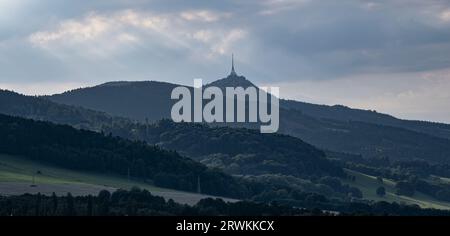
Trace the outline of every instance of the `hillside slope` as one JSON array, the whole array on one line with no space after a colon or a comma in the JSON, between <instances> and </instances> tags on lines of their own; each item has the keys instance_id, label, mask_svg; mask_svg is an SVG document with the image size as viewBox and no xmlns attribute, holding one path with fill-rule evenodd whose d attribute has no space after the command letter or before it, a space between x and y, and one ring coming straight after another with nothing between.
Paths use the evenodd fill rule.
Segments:
<instances>
[{"instance_id":1,"label":"hillside slope","mask_svg":"<svg viewBox=\"0 0 450 236\"><path fill-rule=\"evenodd\" d=\"M59 196L64 196L70 193L75 196L97 195L102 190L107 190L112 192L118 189L129 189L136 187L150 191L154 195L163 197L167 200L172 199L177 202L184 204L195 205L199 200L213 196L201 194L192 193L157 187L148 183L118 175L110 174L101 174L93 172L80 171L76 171L45 164L15 156L0 155L0 195L18 195L28 193L35 194L39 193L50 196L54 192ZM234 201L236 200L223 198L226 201Z\"/></svg>"},{"instance_id":2,"label":"hillside slope","mask_svg":"<svg viewBox=\"0 0 450 236\"><path fill-rule=\"evenodd\" d=\"M183 157L174 152L169 152L142 142L134 142L115 137L107 136L94 132L75 129L69 126L52 124L47 122L41 122L8 116L0 115L0 135L2 139L0 143L0 153L18 156L74 170L93 171L100 173L111 173L138 178L144 181L150 181L159 186L188 191L197 191L198 185L198 179L201 179L201 186L202 192L217 195L236 197L245 195L245 188L230 176L216 170L212 170L188 158Z\"/></svg>"}]
</instances>

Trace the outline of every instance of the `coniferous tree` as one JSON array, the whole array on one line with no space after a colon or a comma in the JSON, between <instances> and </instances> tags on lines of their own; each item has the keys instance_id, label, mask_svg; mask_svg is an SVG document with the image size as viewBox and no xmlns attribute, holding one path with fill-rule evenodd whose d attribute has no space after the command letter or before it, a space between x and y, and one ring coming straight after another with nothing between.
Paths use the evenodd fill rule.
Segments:
<instances>
[{"instance_id":1,"label":"coniferous tree","mask_svg":"<svg viewBox=\"0 0 450 236\"><path fill-rule=\"evenodd\" d=\"M92 195L90 195L88 196L87 211L87 216L93 216L93 204Z\"/></svg>"},{"instance_id":2,"label":"coniferous tree","mask_svg":"<svg viewBox=\"0 0 450 236\"><path fill-rule=\"evenodd\" d=\"M109 214L110 202L111 195L109 191L105 190L101 190L103 191L100 191L97 198L98 198L98 214L104 216L108 215Z\"/></svg>"},{"instance_id":3,"label":"coniferous tree","mask_svg":"<svg viewBox=\"0 0 450 236\"><path fill-rule=\"evenodd\" d=\"M385 196L386 192L385 188L381 186L377 188L376 193L377 195L381 197Z\"/></svg>"},{"instance_id":4,"label":"coniferous tree","mask_svg":"<svg viewBox=\"0 0 450 236\"><path fill-rule=\"evenodd\" d=\"M52 194L51 200L52 198L52 211L54 215L57 213L58 205L58 199L54 191Z\"/></svg>"},{"instance_id":5,"label":"coniferous tree","mask_svg":"<svg viewBox=\"0 0 450 236\"><path fill-rule=\"evenodd\" d=\"M36 216L40 216L41 214L41 198L42 198L40 193L38 193L36 197L35 213L34 215Z\"/></svg>"}]
</instances>

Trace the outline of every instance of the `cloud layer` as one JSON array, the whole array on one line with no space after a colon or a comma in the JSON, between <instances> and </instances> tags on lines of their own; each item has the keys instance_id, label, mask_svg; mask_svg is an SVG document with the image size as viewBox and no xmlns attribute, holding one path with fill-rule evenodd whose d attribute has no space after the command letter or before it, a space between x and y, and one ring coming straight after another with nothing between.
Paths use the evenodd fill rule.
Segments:
<instances>
[{"instance_id":1,"label":"cloud layer","mask_svg":"<svg viewBox=\"0 0 450 236\"><path fill-rule=\"evenodd\" d=\"M183 0L148 0L128 1L119 0L67 1L43 0L38 3L30 0L0 1L0 86L7 88L18 88L27 93L46 93L45 87L33 92L33 84L55 85L46 92L53 92L71 85L90 85L113 80L162 80L176 83L191 84L193 78L202 78L209 82L228 74L230 56L233 51L237 58L237 70L258 84L280 84L285 87L285 97L297 97L328 104L340 103L385 111L404 117L450 121L450 114L441 111L449 108L450 99L441 88L447 88L449 78L443 72L450 70L450 2L443 0L351 0L347 1L335 0L314 1L310 0L189 1ZM426 75L441 78L439 83L421 79ZM435 104L424 109L425 104ZM338 94L348 95L347 99Z\"/></svg>"}]
</instances>

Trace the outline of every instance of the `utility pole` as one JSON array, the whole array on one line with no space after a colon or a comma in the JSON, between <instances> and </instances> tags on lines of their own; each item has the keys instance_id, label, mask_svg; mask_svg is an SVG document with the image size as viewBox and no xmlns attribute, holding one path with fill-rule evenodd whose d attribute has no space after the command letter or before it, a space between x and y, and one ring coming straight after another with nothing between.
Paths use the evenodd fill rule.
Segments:
<instances>
[{"instance_id":1,"label":"utility pole","mask_svg":"<svg viewBox=\"0 0 450 236\"><path fill-rule=\"evenodd\" d=\"M200 176L198 176L197 181L197 193L200 194L201 194L201 187L200 180Z\"/></svg>"},{"instance_id":2,"label":"utility pole","mask_svg":"<svg viewBox=\"0 0 450 236\"><path fill-rule=\"evenodd\" d=\"M149 131L148 133L149 127L149 120L147 117L145 120L145 137L148 142L149 135Z\"/></svg>"}]
</instances>

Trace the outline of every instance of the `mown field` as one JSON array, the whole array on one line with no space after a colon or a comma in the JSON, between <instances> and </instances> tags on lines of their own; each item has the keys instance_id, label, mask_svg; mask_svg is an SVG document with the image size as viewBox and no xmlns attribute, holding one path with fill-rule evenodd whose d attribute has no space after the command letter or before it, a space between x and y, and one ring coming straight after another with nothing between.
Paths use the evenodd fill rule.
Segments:
<instances>
[{"instance_id":1,"label":"mown field","mask_svg":"<svg viewBox=\"0 0 450 236\"><path fill-rule=\"evenodd\" d=\"M395 194L395 182L387 179L383 179L383 183L381 183L373 176L368 175L358 172L350 170L346 170L347 173L356 177L355 181L344 180L343 182L356 187L360 189L363 193L363 197L368 200L381 201L393 202L409 204L414 204L418 205L423 208L432 208L450 210L450 203L437 200L429 196L416 191L413 197L401 196ZM376 193L376 189L382 185L386 190L386 195L383 197L378 196Z\"/></svg>"},{"instance_id":2,"label":"mown field","mask_svg":"<svg viewBox=\"0 0 450 236\"><path fill-rule=\"evenodd\" d=\"M212 196L191 193L156 187L150 184L126 178L122 176L108 175L93 173L74 171L52 166L46 165L21 158L0 154L0 195L14 195L26 193L38 193L50 195L54 192L58 195L65 195L69 192L74 195L86 195L90 194L94 195L104 189L111 191L121 188L124 189L129 189L135 186L140 188L149 190L152 194L161 196L167 199L172 199L177 202L192 205L196 203L201 199ZM223 199L229 201L236 201L232 199Z\"/></svg>"}]
</instances>

